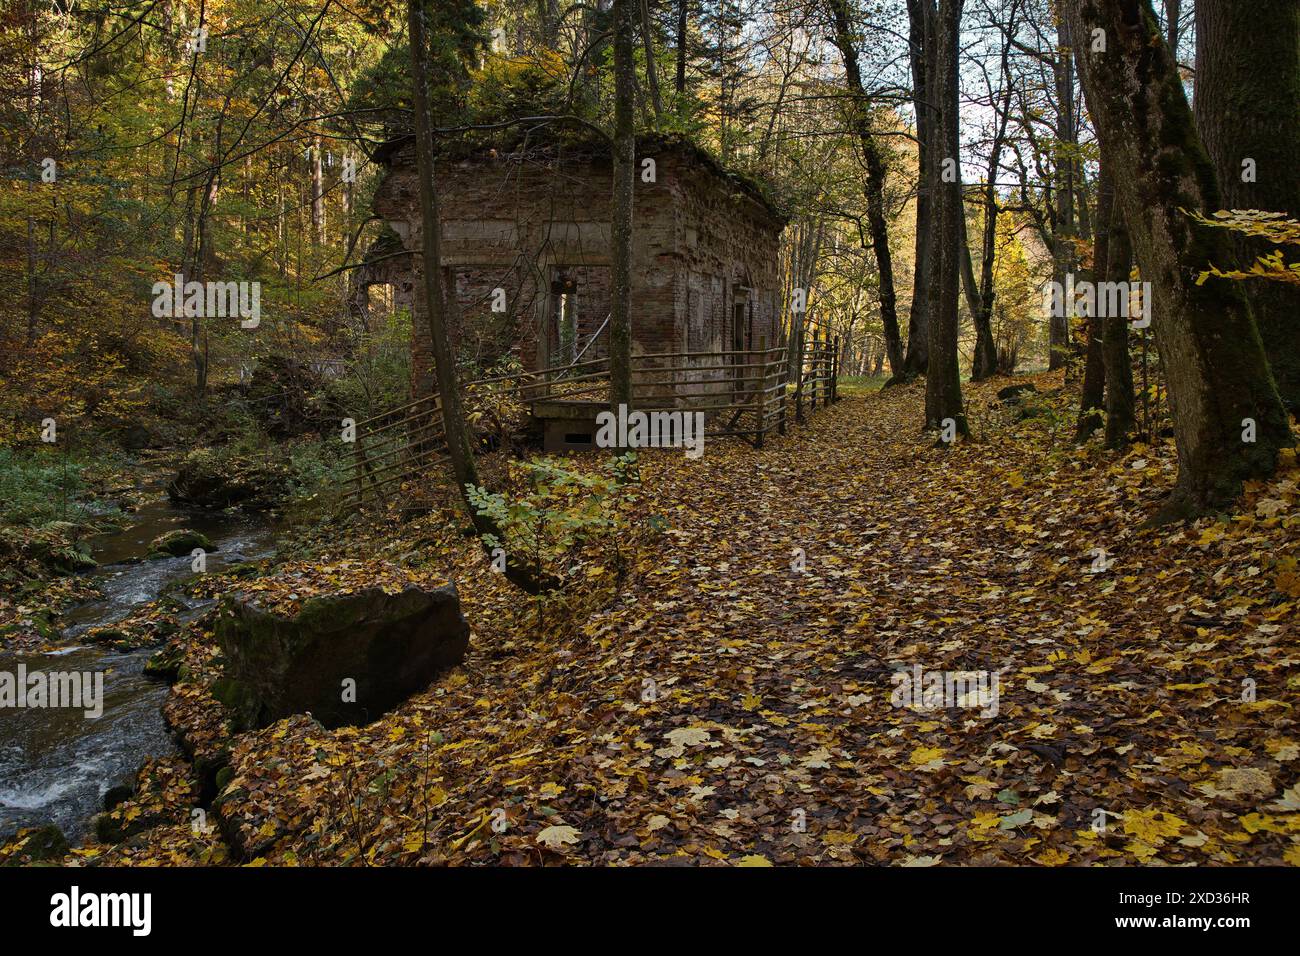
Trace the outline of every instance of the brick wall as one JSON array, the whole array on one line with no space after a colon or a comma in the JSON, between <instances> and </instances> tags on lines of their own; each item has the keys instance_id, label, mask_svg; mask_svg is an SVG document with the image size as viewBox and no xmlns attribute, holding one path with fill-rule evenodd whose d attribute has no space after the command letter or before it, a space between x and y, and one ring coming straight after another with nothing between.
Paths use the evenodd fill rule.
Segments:
<instances>
[{"instance_id":1,"label":"brick wall","mask_svg":"<svg viewBox=\"0 0 1300 956\"><path fill-rule=\"evenodd\" d=\"M485 365L507 350L532 369L556 357L557 279L574 282L580 348L603 322L609 310L611 166L602 156L539 154L527 158L486 156L439 164L437 170L446 282L454 282L460 319L451 330L459 361ZM737 294L750 299L753 332L748 347L758 348L760 335L775 345L779 224L765 207L682 149L640 153L634 207L631 315L634 353L678 352L690 348L731 348L731 317ZM395 153L375 199L375 212L390 222L409 250L420 248L418 189L411 146ZM414 389L420 394L432 389L420 256L412 256L410 266L415 299L413 329ZM491 311L493 289L504 288L508 311ZM641 180L641 159L655 159L655 182ZM603 355L605 334L584 358Z\"/></svg>"}]
</instances>

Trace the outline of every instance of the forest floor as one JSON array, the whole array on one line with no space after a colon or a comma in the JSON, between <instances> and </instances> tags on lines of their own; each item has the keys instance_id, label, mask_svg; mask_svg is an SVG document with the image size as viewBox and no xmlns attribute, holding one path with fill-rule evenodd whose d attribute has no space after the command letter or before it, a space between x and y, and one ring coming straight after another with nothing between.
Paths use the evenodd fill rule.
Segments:
<instances>
[{"instance_id":1,"label":"forest floor","mask_svg":"<svg viewBox=\"0 0 1300 956\"><path fill-rule=\"evenodd\" d=\"M301 716L237 738L219 813L225 837L190 827L193 787L165 760L122 814L155 814L162 824L116 846L94 844L74 852L82 863L659 864L1300 864L1300 573L1300 473L1290 452L1275 481L1249 489L1238 513L1160 528L1143 527L1175 480L1172 442L1116 454L1071 444L1073 390L1041 375L1035 416L1021 419L993 396L1007 381L969 387L974 437L944 451L919 431L923 385L847 397L758 451L740 442L711 442L698 462L668 451L643 456L643 508L666 518L667 530L639 541L631 574L617 588L599 563L586 570L592 586L538 630L535 608L489 567L480 548L433 515L395 528L360 524L309 560L289 563L249 587L298 597L317 587L454 578L473 634L465 665L370 726L329 731ZM926 710L894 705L895 674L940 671L996 671L999 696ZM222 720L203 683L214 650L201 633L188 649L191 675L175 686L168 717L197 727Z\"/></svg>"}]
</instances>

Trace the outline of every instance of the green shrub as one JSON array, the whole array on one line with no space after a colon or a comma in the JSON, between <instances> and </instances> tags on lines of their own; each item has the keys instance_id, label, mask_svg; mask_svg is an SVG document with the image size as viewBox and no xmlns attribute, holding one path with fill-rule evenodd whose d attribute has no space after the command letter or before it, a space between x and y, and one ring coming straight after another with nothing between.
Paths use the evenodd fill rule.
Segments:
<instances>
[{"instance_id":1,"label":"green shrub","mask_svg":"<svg viewBox=\"0 0 1300 956\"><path fill-rule=\"evenodd\" d=\"M91 517L91 513L75 499L86 491L82 474L85 466L78 460L68 458L55 449L17 449L0 447L0 523L36 525L55 520L82 521Z\"/></svg>"},{"instance_id":2,"label":"green shrub","mask_svg":"<svg viewBox=\"0 0 1300 956\"><path fill-rule=\"evenodd\" d=\"M515 562L539 576L551 576L561 581L561 590L577 569L579 554L587 545L598 545L602 557L620 577L626 571L626 535L630 528L630 511L636 500L632 485L638 479L634 452L608 460L601 472L587 473L560 459L546 457L510 464L512 487L502 494L479 486L469 486L469 498L477 513L493 521L504 538L486 534L483 539L489 549L500 549Z\"/></svg>"}]
</instances>

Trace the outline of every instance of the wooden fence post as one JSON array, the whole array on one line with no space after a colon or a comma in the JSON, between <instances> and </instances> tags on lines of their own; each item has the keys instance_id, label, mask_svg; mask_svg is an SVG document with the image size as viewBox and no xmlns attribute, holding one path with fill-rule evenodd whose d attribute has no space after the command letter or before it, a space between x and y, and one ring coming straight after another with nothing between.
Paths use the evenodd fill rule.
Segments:
<instances>
[{"instance_id":1,"label":"wooden fence post","mask_svg":"<svg viewBox=\"0 0 1300 956\"><path fill-rule=\"evenodd\" d=\"M816 332L816 347L813 360L816 378L816 389L814 393L822 404L822 408L826 408L826 337L819 328Z\"/></svg>"},{"instance_id":2,"label":"wooden fence post","mask_svg":"<svg viewBox=\"0 0 1300 956\"><path fill-rule=\"evenodd\" d=\"M815 327L813 331L812 344L811 375L812 385L810 393L810 407L812 411L816 411L821 371L820 366L820 330Z\"/></svg>"},{"instance_id":3,"label":"wooden fence post","mask_svg":"<svg viewBox=\"0 0 1300 956\"><path fill-rule=\"evenodd\" d=\"M787 388L789 372L788 357L784 359L788 366L779 374L778 409L778 430L780 435L785 435L787 427L787 405L788 399ZM780 370L783 357L788 356L784 345L777 353L775 363Z\"/></svg>"},{"instance_id":4,"label":"wooden fence post","mask_svg":"<svg viewBox=\"0 0 1300 956\"><path fill-rule=\"evenodd\" d=\"M840 359L839 338L837 334L833 340L832 354L831 379L831 401L838 403L838 376Z\"/></svg>"},{"instance_id":5,"label":"wooden fence post","mask_svg":"<svg viewBox=\"0 0 1300 956\"><path fill-rule=\"evenodd\" d=\"M803 390L804 378L803 373L805 342L805 331L802 324L796 338L794 353L794 367L791 371L795 385L795 406L796 410L795 419L797 423L802 423L804 419L803 400Z\"/></svg>"},{"instance_id":6,"label":"wooden fence post","mask_svg":"<svg viewBox=\"0 0 1300 956\"><path fill-rule=\"evenodd\" d=\"M760 336L759 343L759 350L762 356L761 363L755 362L753 366L756 374L761 366L762 373L759 377L755 387L755 404L756 424L755 447L761 449L764 442L764 422L766 406L764 389L766 382L767 361L766 348L767 336Z\"/></svg>"}]
</instances>

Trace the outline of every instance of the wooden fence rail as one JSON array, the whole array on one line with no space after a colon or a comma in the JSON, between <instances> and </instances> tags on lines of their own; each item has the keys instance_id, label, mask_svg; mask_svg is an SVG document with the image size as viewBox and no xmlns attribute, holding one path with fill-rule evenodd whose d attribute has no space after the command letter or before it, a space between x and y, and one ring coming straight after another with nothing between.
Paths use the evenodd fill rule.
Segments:
<instances>
[{"instance_id":1,"label":"wooden fence rail","mask_svg":"<svg viewBox=\"0 0 1300 956\"><path fill-rule=\"evenodd\" d=\"M786 434L790 403L794 404L796 421L804 421L806 401L810 411L836 400L838 340L824 341L815 332L808 346L796 352L794 375L785 346L747 350L657 353L633 356L633 406L639 409L706 413L706 438L743 437L760 449L769 433ZM343 499L344 506L357 507L370 497L381 498L404 481L447 463L440 397L432 394L386 410L356 424L353 454ZM609 401L609 361L605 358L577 362L564 368L520 372L472 380L462 385L463 404L472 425L489 419L504 429L524 428L536 402L559 402L604 407Z\"/></svg>"}]
</instances>

